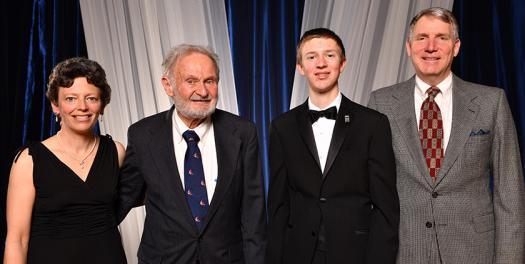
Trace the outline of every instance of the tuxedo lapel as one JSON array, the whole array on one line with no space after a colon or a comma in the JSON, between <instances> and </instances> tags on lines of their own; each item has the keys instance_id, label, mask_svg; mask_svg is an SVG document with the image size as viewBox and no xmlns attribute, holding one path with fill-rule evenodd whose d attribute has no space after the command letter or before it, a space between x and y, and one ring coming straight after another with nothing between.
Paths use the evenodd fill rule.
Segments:
<instances>
[{"instance_id":1,"label":"tuxedo lapel","mask_svg":"<svg viewBox=\"0 0 525 264\"><path fill-rule=\"evenodd\" d=\"M463 149L469 137L471 128L479 109L479 106L472 101L478 96L468 92L465 87L463 87L461 80L454 76L453 79L453 115L449 141L447 146L443 163L437 176L436 183L438 183L442 180L444 176L452 166Z\"/></svg>"},{"instance_id":2,"label":"tuxedo lapel","mask_svg":"<svg viewBox=\"0 0 525 264\"><path fill-rule=\"evenodd\" d=\"M194 229L195 232L198 232L197 226L194 224L191 211L186 201L184 187L183 188L174 153L174 148L172 122L172 115L174 112L174 107L169 111L168 111L162 124L151 129L151 140L149 146L150 152L150 156L153 157L154 164L157 168L159 172L158 179L154 179L165 183L166 188L166 192L173 192L174 198L175 208L184 208L185 217L188 228Z\"/></svg>"},{"instance_id":3,"label":"tuxedo lapel","mask_svg":"<svg viewBox=\"0 0 525 264\"><path fill-rule=\"evenodd\" d=\"M317 149L309 115L308 100L300 106L297 112L297 118L299 133L308 149L309 149L310 153L316 162L318 166L319 170L321 169L319 157Z\"/></svg>"},{"instance_id":4,"label":"tuxedo lapel","mask_svg":"<svg viewBox=\"0 0 525 264\"><path fill-rule=\"evenodd\" d=\"M408 81L400 84L402 86L397 93L393 94L393 100L395 101L392 105L392 111L395 123L399 130L412 157L412 159L420 171L421 175L425 175L424 180L432 187L434 184L431 179L427 165L422 152L421 143L419 138L418 123L416 119L414 101L414 96L415 78L413 78Z\"/></svg>"},{"instance_id":5,"label":"tuxedo lapel","mask_svg":"<svg viewBox=\"0 0 525 264\"><path fill-rule=\"evenodd\" d=\"M237 130L236 124L229 122L222 118L222 114L218 109L212 117L217 156L218 174L217 183L206 218L206 220L202 229L205 230L209 222L213 217L220 205L230 185L234 175L235 167L239 158L239 155L241 147L241 141L237 136L236 130Z\"/></svg>"},{"instance_id":6,"label":"tuxedo lapel","mask_svg":"<svg viewBox=\"0 0 525 264\"><path fill-rule=\"evenodd\" d=\"M323 179L325 178L333 163L348 133L352 117L351 113L350 100L343 96L341 102L334 128L327 156L326 162L323 173Z\"/></svg>"}]
</instances>

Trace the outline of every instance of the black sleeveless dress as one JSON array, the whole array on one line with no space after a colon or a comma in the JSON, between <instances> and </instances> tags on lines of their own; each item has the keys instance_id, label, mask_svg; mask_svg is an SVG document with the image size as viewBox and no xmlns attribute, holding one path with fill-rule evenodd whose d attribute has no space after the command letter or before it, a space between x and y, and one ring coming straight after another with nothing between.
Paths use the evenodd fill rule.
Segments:
<instances>
[{"instance_id":1,"label":"black sleeveless dress","mask_svg":"<svg viewBox=\"0 0 525 264\"><path fill-rule=\"evenodd\" d=\"M114 212L119 171L117 150L113 141L110 136L100 136L100 143L91 168L85 182L40 142L29 143L29 152L33 160L33 177L36 194L33 211L28 252L28 263L59 264L83 263L112 264L126 263L125 255L123 250Z\"/></svg>"}]
</instances>

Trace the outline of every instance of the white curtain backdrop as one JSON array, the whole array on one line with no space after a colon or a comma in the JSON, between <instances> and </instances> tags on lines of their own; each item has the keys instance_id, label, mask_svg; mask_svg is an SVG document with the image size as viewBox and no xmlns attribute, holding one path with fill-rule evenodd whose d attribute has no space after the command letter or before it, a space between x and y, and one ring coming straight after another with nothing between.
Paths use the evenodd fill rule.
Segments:
<instances>
[{"instance_id":1,"label":"white curtain backdrop","mask_svg":"<svg viewBox=\"0 0 525 264\"><path fill-rule=\"evenodd\" d=\"M422 9L437 5L451 10L454 0L369 0L365 1L359 0L305 0L302 24L302 33L310 29L318 27L326 27L331 29L340 36L345 46L347 62L346 67L339 81L339 86L342 93L354 101L366 105L372 91L407 79L415 73L405 51L405 40L411 18ZM292 108L304 102L308 95L307 80L296 71L290 106Z\"/></svg>"},{"instance_id":2,"label":"white curtain backdrop","mask_svg":"<svg viewBox=\"0 0 525 264\"><path fill-rule=\"evenodd\" d=\"M171 47L183 43L199 44L211 47L219 56L220 77L219 88L219 99L217 107L233 113L238 113L237 102L234 82L224 1L205 0L80 0L82 16L89 57L99 62L106 71L108 80L113 90L111 102L106 109L101 124L101 132L112 135L115 140L126 144L127 140L126 132L129 125L147 116L169 109L172 103L165 93L160 82L163 57ZM145 214L144 208L140 207L132 210L120 226L125 251L129 263L137 263L136 254L142 233Z\"/></svg>"},{"instance_id":3,"label":"white curtain backdrop","mask_svg":"<svg viewBox=\"0 0 525 264\"><path fill-rule=\"evenodd\" d=\"M161 65L163 57L171 47L181 43L192 43L210 46L219 56L221 70L218 107L233 113L238 113L224 1L209 0L80 0L83 21L89 57L99 62L104 68L113 91L110 105L106 108L101 127L103 133L111 134L114 139L126 144L126 133L128 126L144 117L169 109L171 101L165 94L160 82L162 72ZM453 0L306 0L302 24L302 32L315 27L328 27L335 31L342 39L346 49L348 63L339 84L342 92L351 99L365 105L372 90L407 79L413 74L412 66L405 54L404 43L407 28L411 18L421 9L433 6L452 7ZM143 206L133 210L120 226L128 263L137 263L136 254L142 231L145 214ZM290 106L295 107L307 98L306 80L296 72Z\"/></svg>"}]
</instances>

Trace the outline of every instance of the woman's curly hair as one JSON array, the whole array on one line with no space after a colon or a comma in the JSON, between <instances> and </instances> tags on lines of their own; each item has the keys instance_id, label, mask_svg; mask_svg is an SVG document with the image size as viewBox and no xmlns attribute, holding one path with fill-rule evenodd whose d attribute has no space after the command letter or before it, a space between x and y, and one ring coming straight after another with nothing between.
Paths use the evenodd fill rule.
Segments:
<instances>
[{"instance_id":1,"label":"woman's curly hair","mask_svg":"<svg viewBox=\"0 0 525 264\"><path fill-rule=\"evenodd\" d=\"M95 61L80 57L75 57L63 61L56 65L50 74L47 88L46 97L53 103L58 102L58 92L60 87L67 88L72 86L75 78L81 77L85 77L89 83L100 89L101 95L101 101L103 109L110 102L111 92L111 88L107 82L104 69Z\"/></svg>"}]
</instances>

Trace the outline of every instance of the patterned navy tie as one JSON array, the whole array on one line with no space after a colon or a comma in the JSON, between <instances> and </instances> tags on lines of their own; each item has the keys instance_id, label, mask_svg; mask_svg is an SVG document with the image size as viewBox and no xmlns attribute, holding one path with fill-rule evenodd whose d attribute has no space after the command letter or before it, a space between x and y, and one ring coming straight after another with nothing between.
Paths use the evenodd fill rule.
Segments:
<instances>
[{"instance_id":1,"label":"patterned navy tie","mask_svg":"<svg viewBox=\"0 0 525 264\"><path fill-rule=\"evenodd\" d=\"M199 137L193 130L187 130L182 135L187 143L187 149L185 154L184 167L185 195L189 206L192 212L193 218L199 230L203 230L202 229L209 205L208 200L202 160L200 151L198 147Z\"/></svg>"},{"instance_id":2,"label":"patterned navy tie","mask_svg":"<svg viewBox=\"0 0 525 264\"><path fill-rule=\"evenodd\" d=\"M438 87L431 87L425 92L429 95L424 101L421 107L419 129L419 134L423 152L430 175L434 182L441 166L441 164L444 158L443 141L444 140L442 115L439 107L434 99L440 91Z\"/></svg>"}]
</instances>

